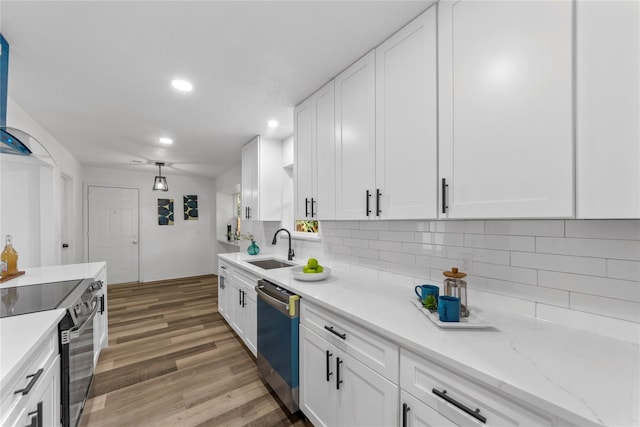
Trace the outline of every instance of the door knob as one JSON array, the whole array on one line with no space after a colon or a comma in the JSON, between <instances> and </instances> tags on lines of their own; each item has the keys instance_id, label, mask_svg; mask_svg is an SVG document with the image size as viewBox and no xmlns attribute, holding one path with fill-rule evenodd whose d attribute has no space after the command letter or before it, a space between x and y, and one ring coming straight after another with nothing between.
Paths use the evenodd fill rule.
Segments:
<instances>
[{"instance_id":1,"label":"door knob","mask_svg":"<svg viewBox=\"0 0 640 427\"><path fill-rule=\"evenodd\" d=\"M135 238L132 243L135 244L139 243L138 242L137 238L136 240Z\"/></svg>"},{"instance_id":2,"label":"door knob","mask_svg":"<svg viewBox=\"0 0 640 427\"><path fill-rule=\"evenodd\" d=\"M69 246L69 244L67 243L63 243L62 246L62 248L68 248Z\"/></svg>"}]
</instances>

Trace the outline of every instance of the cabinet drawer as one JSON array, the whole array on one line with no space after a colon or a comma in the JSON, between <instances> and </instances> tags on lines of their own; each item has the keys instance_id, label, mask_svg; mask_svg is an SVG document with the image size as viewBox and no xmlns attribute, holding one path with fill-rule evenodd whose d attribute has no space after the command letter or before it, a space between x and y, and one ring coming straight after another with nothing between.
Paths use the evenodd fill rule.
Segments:
<instances>
[{"instance_id":1,"label":"cabinet drawer","mask_svg":"<svg viewBox=\"0 0 640 427\"><path fill-rule=\"evenodd\" d=\"M348 320L319 307L308 303L302 299L300 304L301 310L301 322L319 335L384 377L396 384L398 383L398 361L399 347L376 334Z\"/></svg>"},{"instance_id":2,"label":"cabinet drawer","mask_svg":"<svg viewBox=\"0 0 640 427\"><path fill-rule=\"evenodd\" d=\"M234 272L233 276L236 283L240 286L244 287L246 292L250 292L255 294L255 287L260 279L258 277L239 269L234 269Z\"/></svg>"},{"instance_id":3,"label":"cabinet drawer","mask_svg":"<svg viewBox=\"0 0 640 427\"><path fill-rule=\"evenodd\" d=\"M517 402L497 394L466 379L461 376L419 356L403 349L400 356L400 384L402 389L407 391L458 425L513 426L554 426L554 417L538 415ZM477 412L477 418L465 412L461 406ZM479 421L478 417L484 417L486 422Z\"/></svg>"},{"instance_id":4,"label":"cabinet drawer","mask_svg":"<svg viewBox=\"0 0 640 427\"><path fill-rule=\"evenodd\" d=\"M41 345L32 351L29 359L16 370L16 374L6 381L2 383L0 397L1 401L0 408L0 425L10 424L11 420L15 420L31 396L39 386L48 368L56 359L58 352L58 337L56 328L51 334ZM29 392L26 394L15 392L29 388ZM38 378L32 377L39 373Z\"/></svg>"}]
</instances>

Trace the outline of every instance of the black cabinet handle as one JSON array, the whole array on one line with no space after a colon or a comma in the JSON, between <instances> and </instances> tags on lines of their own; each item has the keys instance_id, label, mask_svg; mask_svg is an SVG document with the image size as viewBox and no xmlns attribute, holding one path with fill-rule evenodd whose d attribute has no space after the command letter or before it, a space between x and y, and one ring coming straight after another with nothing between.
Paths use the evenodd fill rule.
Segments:
<instances>
[{"instance_id":1,"label":"black cabinet handle","mask_svg":"<svg viewBox=\"0 0 640 427\"><path fill-rule=\"evenodd\" d=\"M30 412L26 415L31 416L32 416L31 420L31 424L25 427L42 427L44 426L43 421L43 403L41 400L37 405L37 410L35 411Z\"/></svg>"},{"instance_id":2,"label":"black cabinet handle","mask_svg":"<svg viewBox=\"0 0 640 427\"><path fill-rule=\"evenodd\" d=\"M408 415L408 411L410 411L410 408L407 403L403 403L403 408L402 423L402 427L407 427Z\"/></svg>"},{"instance_id":3,"label":"black cabinet handle","mask_svg":"<svg viewBox=\"0 0 640 427\"><path fill-rule=\"evenodd\" d=\"M448 185L446 182L446 178L442 178L441 183L442 203L442 213L446 213L448 208L447 201L447 193Z\"/></svg>"},{"instance_id":4,"label":"black cabinet handle","mask_svg":"<svg viewBox=\"0 0 640 427\"><path fill-rule=\"evenodd\" d=\"M346 339L346 334L335 331L333 326L329 326L325 325L324 328L335 335L344 340Z\"/></svg>"},{"instance_id":5,"label":"black cabinet handle","mask_svg":"<svg viewBox=\"0 0 640 427\"><path fill-rule=\"evenodd\" d=\"M43 368L41 368L34 374L29 375L25 378L31 378L31 379L25 388L20 390L15 391L14 394L17 394L22 393L22 395L27 395L31 390L43 372Z\"/></svg>"},{"instance_id":6,"label":"black cabinet handle","mask_svg":"<svg viewBox=\"0 0 640 427\"><path fill-rule=\"evenodd\" d=\"M246 306L246 293L245 291L241 291L242 298L241 300L241 304L243 308Z\"/></svg>"},{"instance_id":7,"label":"black cabinet handle","mask_svg":"<svg viewBox=\"0 0 640 427\"><path fill-rule=\"evenodd\" d=\"M330 380L330 376L334 373L330 372L330 356L331 358L333 354L328 350L326 350L326 381L329 382Z\"/></svg>"},{"instance_id":8,"label":"black cabinet handle","mask_svg":"<svg viewBox=\"0 0 640 427\"><path fill-rule=\"evenodd\" d=\"M239 289L238 292L239 290L239 305L243 304L242 303L242 290Z\"/></svg>"},{"instance_id":9,"label":"black cabinet handle","mask_svg":"<svg viewBox=\"0 0 640 427\"><path fill-rule=\"evenodd\" d=\"M338 356L336 366L337 374L336 389L338 390L340 389L340 385L343 381L340 378L340 366L343 362Z\"/></svg>"},{"instance_id":10,"label":"black cabinet handle","mask_svg":"<svg viewBox=\"0 0 640 427\"><path fill-rule=\"evenodd\" d=\"M379 189L376 189L376 216L380 216L381 212L382 212L380 208L380 198L382 195L382 194Z\"/></svg>"},{"instance_id":11,"label":"black cabinet handle","mask_svg":"<svg viewBox=\"0 0 640 427\"><path fill-rule=\"evenodd\" d=\"M366 214L367 218L369 216L371 212L370 207L370 199L371 195L369 190L366 190Z\"/></svg>"},{"instance_id":12,"label":"black cabinet handle","mask_svg":"<svg viewBox=\"0 0 640 427\"><path fill-rule=\"evenodd\" d=\"M308 207L308 202L309 204L308 198L305 198L305 217L308 217L309 216Z\"/></svg>"},{"instance_id":13,"label":"black cabinet handle","mask_svg":"<svg viewBox=\"0 0 640 427\"><path fill-rule=\"evenodd\" d=\"M315 198L311 198L311 217L312 219L315 215L314 210L314 204L317 202L313 199Z\"/></svg>"},{"instance_id":14,"label":"black cabinet handle","mask_svg":"<svg viewBox=\"0 0 640 427\"><path fill-rule=\"evenodd\" d=\"M435 388L433 388L431 392L461 410L483 423L486 423L486 417L480 415L480 409L476 407L475 411L471 409L465 405L459 402L448 396L446 390L440 391Z\"/></svg>"},{"instance_id":15,"label":"black cabinet handle","mask_svg":"<svg viewBox=\"0 0 640 427\"><path fill-rule=\"evenodd\" d=\"M105 310L105 296L104 294L100 296L100 314L103 314Z\"/></svg>"}]
</instances>

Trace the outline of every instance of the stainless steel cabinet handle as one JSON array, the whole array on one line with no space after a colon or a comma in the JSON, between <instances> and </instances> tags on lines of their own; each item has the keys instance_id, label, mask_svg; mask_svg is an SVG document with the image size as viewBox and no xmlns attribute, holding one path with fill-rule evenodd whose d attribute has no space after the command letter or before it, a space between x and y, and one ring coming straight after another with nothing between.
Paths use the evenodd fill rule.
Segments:
<instances>
[{"instance_id":1,"label":"stainless steel cabinet handle","mask_svg":"<svg viewBox=\"0 0 640 427\"><path fill-rule=\"evenodd\" d=\"M25 378L31 378L31 379L25 388L15 391L14 394L17 394L22 393L22 395L27 395L31 390L43 372L43 368L41 368L34 374L29 375Z\"/></svg>"},{"instance_id":2,"label":"stainless steel cabinet handle","mask_svg":"<svg viewBox=\"0 0 640 427\"><path fill-rule=\"evenodd\" d=\"M440 391L433 387L432 393L449 403L473 417L483 423L486 423L486 417L480 415L480 408L476 408L474 411L465 405L459 402L448 396L446 390Z\"/></svg>"}]
</instances>

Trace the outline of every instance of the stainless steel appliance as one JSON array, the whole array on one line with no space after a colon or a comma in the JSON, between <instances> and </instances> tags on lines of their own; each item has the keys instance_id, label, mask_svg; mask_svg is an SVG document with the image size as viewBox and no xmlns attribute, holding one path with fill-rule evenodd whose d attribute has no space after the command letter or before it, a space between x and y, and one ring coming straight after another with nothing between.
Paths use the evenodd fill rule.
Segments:
<instances>
[{"instance_id":1,"label":"stainless steel appliance","mask_svg":"<svg viewBox=\"0 0 640 427\"><path fill-rule=\"evenodd\" d=\"M296 412L299 408L299 358L298 354L299 338L299 296L266 280L260 280L255 288L257 293L257 365L260 375L271 387L291 413Z\"/></svg>"},{"instance_id":2,"label":"stainless steel appliance","mask_svg":"<svg viewBox=\"0 0 640 427\"><path fill-rule=\"evenodd\" d=\"M104 299L96 294L102 287L102 282L91 279L76 279L73 280L15 287L1 289L0 317L14 316L60 308L67 309L66 314L58 325L59 337L59 349L61 364L61 423L63 427L77 427L94 373L93 358L93 319L97 313L104 310Z\"/></svg>"}]
</instances>

